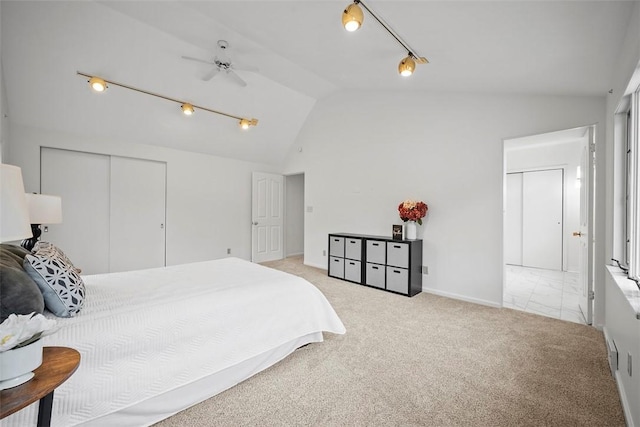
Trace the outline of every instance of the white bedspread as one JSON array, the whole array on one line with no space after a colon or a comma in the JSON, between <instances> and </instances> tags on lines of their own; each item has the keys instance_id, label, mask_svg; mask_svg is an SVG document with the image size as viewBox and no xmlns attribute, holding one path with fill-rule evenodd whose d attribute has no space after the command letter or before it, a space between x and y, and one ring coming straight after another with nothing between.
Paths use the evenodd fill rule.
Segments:
<instances>
[{"instance_id":1,"label":"white bedspread","mask_svg":"<svg viewBox=\"0 0 640 427\"><path fill-rule=\"evenodd\" d=\"M45 345L69 346L81 352L81 363L75 374L55 392L52 419L53 426L70 426L88 422L109 413L118 411L240 363L307 334L324 331L340 334L345 332L344 326L324 296L315 286L298 277L235 258L226 259L132 272L84 276L87 289L85 306L76 318L58 320L62 329L45 339ZM1 421L1 425L34 425L36 404Z\"/></svg>"}]
</instances>

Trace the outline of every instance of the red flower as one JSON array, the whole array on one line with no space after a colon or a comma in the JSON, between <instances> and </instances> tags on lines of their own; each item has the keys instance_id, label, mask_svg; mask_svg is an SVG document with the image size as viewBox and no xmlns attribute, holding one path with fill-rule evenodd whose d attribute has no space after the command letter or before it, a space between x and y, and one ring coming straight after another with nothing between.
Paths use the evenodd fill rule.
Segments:
<instances>
[{"instance_id":1,"label":"red flower","mask_svg":"<svg viewBox=\"0 0 640 427\"><path fill-rule=\"evenodd\" d=\"M405 200L398 207L399 215L402 221L415 221L422 226L422 218L425 217L428 210L428 206L423 202L421 201Z\"/></svg>"}]
</instances>

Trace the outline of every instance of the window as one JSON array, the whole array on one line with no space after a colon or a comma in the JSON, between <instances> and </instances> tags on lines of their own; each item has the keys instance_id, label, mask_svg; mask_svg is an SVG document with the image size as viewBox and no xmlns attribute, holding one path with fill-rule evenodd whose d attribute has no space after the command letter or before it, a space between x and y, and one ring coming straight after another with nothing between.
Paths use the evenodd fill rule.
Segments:
<instances>
[{"instance_id":1,"label":"window","mask_svg":"<svg viewBox=\"0 0 640 427\"><path fill-rule=\"evenodd\" d=\"M620 165L624 167L625 199L625 219L622 229L624 246L623 255L620 260L621 268L628 270L628 277L636 282L640 288L640 185L638 181L640 177L640 145L639 141L640 113L640 87L631 96L628 112L626 116L626 143L624 147L625 161Z\"/></svg>"}]
</instances>

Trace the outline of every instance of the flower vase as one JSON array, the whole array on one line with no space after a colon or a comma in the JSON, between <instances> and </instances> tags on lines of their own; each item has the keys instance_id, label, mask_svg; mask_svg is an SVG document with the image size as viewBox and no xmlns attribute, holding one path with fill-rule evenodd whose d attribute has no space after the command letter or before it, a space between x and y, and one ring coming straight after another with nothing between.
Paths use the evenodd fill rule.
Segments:
<instances>
[{"instance_id":1,"label":"flower vase","mask_svg":"<svg viewBox=\"0 0 640 427\"><path fill-rule=\"evenodd\" d=\"M0 390L2 390L18 386L30 380L35 375L32 371L39 367L42 363L43 346L41 338L27 346L12 349L0 353Z\"/></svg>"},{"instance_id":2,"label":"flower vase","mask_svg":"<svg viewBox=\"0 0 640 427\"><path fill-rule=\"evenodd\" d=\"M417 229L416 222L414 221L407 221L406 224L405 228L406 230L405 235L405 239L410 240L415 240L417 237Z\"/></svg>"}]
</instances>

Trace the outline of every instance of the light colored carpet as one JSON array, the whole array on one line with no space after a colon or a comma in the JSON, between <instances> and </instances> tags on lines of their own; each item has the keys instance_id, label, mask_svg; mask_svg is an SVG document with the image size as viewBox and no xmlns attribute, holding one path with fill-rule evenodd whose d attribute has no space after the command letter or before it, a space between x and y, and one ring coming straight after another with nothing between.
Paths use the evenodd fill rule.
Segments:
<instances>
[{"instance_id":1,"label":"light colored carpet","mask_svg":"<svg viewBox=\"0 0 640 427\"><path fill-rule=\"evenodd\" d=\"M513 310L492 308L422 293L410 298L326 277L326 271L302 265L300 257L265 264L301 276L313 283L325 294L346 326L347 334L340 336L325 333L325 342L305 346L279 363L229 390L157 424L163 427L194 426L625 426L624 419L615 383L609 373L602 333L590 327Z\"/></svg>"}]
</instances>

